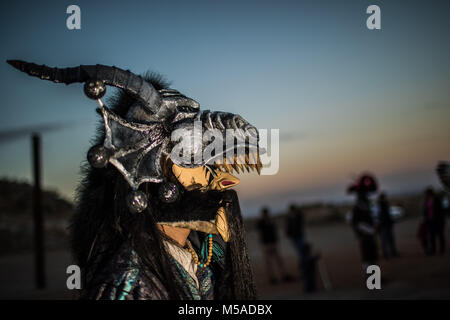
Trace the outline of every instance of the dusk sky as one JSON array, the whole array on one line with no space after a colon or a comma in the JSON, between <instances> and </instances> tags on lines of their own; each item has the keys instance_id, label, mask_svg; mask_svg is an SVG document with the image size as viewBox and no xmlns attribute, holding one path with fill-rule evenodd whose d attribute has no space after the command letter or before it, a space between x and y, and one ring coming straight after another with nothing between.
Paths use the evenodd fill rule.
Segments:
<instances>
[{"instance_id":1,"label":"dusk sky","mask_svg":"<svg viewBox=\"0 0 450 320\"><path fill-rule=\"evenodd\" d=\"M202 108L237 113L259 128L280 128L280 171L274 176L241 175L238 189L245 214L253 216L264 204L276 211L287 207L290 202L331 201L352 200L344 191L352 178L362 171L369 170L377 176L383 189L390 194L422 190L429 185L440 187L434 169L439 160L450 160L450 18L450 2L445 1L171 1L2 1L0 7L1 79L2 115L0 119L0 176L31 181L30 141L27 136L15 139L12 133L30 129L42 131L43 140L44 186L59 191L71 200L80 178L79 171L100 118L95 111L96 103L84 96L81 83L67 86L29 77L6 64L6 59L19 59L51 66L65 67L92 64L112 65L138 73L150 70L162 73L175 88L198 101ZM373 3L381 7L381 30L368 30L366 8ZM68 30L66 7L76 3L81 9L81 30Z\"/></svg>"}]
</instances>

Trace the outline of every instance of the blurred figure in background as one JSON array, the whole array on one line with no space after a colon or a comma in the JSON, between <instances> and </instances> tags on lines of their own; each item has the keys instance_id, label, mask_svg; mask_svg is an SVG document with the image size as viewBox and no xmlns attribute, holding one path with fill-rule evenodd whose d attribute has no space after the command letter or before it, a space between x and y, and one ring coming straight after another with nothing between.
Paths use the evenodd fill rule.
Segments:
<instances>
[{"instance_id":1,"label":"blurred figure in background","mask_svg":"<svg viewBox=\"0 0 450 320\"><path fill-rule=\"evenodd\" d=\"M390 211L390 205L385 193L381 193L378 198L377 204L378 206L378 224L380 235L382 250L383 255L385 259L398 256L398 254L395 243L394 229L393 228L394 222L391 216Z\"/></svg>"},{"instance_id":2,"label":"blurred figure in background","mask_svg":"<svg viewBox=\"0 0 450 320\"><path fill-rule=\"evenodd\" d=\"M303 258L303 247L306 241L306 238L304 230L304 219L303 212L298 207L293 204L291 204L289 208L288 214L286 220L286 233L287 237L291 240L298 254L299 260L299 267Z\"/></svg>"},{"instance_id":3,"label":"blurred figure in background","mask_svg":"<svg viewBox=\"0 0 450 320\"><path fill-rule=\"evenodd\" d=\"M445 216L440 197L436 195L433 189L430 187L425 190L424 213L424 222L427 228L428 238L428 243L427 254L432 255L436 254L436 242L439 241L439 251L442 255L445 251Z\"/></svg>"},{"instance_id":4,"label":"blurred figure in background","mask_svg":"<svg viewBox=\"0 0 450 320\"><path fill-rule=\"evenodd\" d=\"M303 283L303 289L305 293L310 293L316 291L316 287L317 275L316 276L317 263L320 258L320 254L313 254L311 244L305 242L302 247L301 271Z\"/></svg>"},{"instance_id":5,"label":"blurred figure in background","mask_svg":"<svg viewBox=\"0 0 450 320\"><path fill-rule=\"evenodd\" d=\"M450 214L450 196L447 191L443 191L440 195L441 203L442 214L443 214L445 220Z\"/></svg>"},{"instance_id":6,"label":"blurred figure in background","mask_svg":"<svg viewBox=\"0 0 450 320\"><path fill-rule=\"evenodd\" d=\"M278 281L276 275L276 270L278 269L283 281L291 281L294 279L286 271L283 259L279 253L278 248L278 235L275 223L270 216L268 208L263 208L262 212L262 216L257 224L257 228L259 232L261 245L262 244L267 273L271 284L276 284Z\"/></svg>"},{"instance_id":7,"label":"blurred figure in background","mask_svg":"<svg viewBox=\"0 0 450 320\"><path fill-rule=\"evenodd\" d=\"M443 186L447 193L450 193L450 162L442 161L440 161L437 166L436 169L437 174Z\"/></svg>"},{"instance_id":8,"label":"blurred figure in background","mask_svg":"<svg viewBox=\"0 0 450 320\"><path fill-rule=\"evenodd\" d=\"M352 214L351 225L359 241L364 275L366 275L366 270L369 265L377 264L378 256L376 238L376 230L374 221L372 215L371 206L369 198L369 194L377 191L377 183L374 177L368 174L363 174L360 178L347 189L348 193L355 193L357 197L356 202L352 210Z\"/></svg>"},{"instance_id":9,"label":"blurred figure in background","mask_svg":"<svg viewBox=\"0 0 450 320\"><path fill-rule=\"evenodd\" d=\"M422 219L418 227L417 233L417 237L419 240L423 249L425 255L426 254L427 256L428 252L428 238L429 238L427 225L424 220L425 219Z\"/></svg>"}]
</instances>

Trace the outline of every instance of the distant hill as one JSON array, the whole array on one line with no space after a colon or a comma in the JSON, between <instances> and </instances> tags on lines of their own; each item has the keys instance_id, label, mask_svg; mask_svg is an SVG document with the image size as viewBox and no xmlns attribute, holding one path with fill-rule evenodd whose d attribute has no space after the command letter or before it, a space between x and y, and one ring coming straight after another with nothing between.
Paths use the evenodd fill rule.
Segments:
<instances>
[{"instance_id":1,"label":"distant hill","mask_svg":"<svg viewBox=\"0 0 450 320\"><path fill-rule=\"evenodd\" d=\"M29 183L14 181L3 178L0 181L0 218L6 216L4 215L22 217L27 216L31 217L32 211L32 196L33 188ZM48 217L66 217L71 215L73 210L73 204L66 200L55 191L42 190L42 205L44 214Z\"/></svg>"},{"instance_id":2,"label":"distant hill","mask_svg":"<svg viewBox=\"0 0 450 320\"><path fill-rule=\"evenodd\" d=\"M33 215L32 211L33 205L32 199L33 187L28 183L2 178L0 181L0 255L25 251L32 249L33 239ZM59 248L67 246L68 236L67 228L68 221L74 210L74 204L63 198L58 192L50 190L42 190L42 204L45 227L45 244L47 248Z\"/></svg>"}]
</instances>

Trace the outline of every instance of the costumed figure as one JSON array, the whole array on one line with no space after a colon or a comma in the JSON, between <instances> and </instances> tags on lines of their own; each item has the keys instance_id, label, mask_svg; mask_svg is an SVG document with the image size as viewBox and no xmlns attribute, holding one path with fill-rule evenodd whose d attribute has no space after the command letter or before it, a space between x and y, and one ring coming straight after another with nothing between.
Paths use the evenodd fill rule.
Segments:
<instances>
[{"instance_id":1,"label":"costumed figure","mask_svg":"<svg viewBox=\"0 0 450 320\"><path fill-rule=\"evenodd\" d=\"M424 199L423 220L426 230L425 254L432 255L436 254L437 243L439 246L439 250L440 254L444 254L446 241L445 238L445 230L446 216L445 209L443 205L443 200L440 195L435 192L430 186L425 191Z\"/></svg>"},{"instance_id":2,"label":"costumed figure","mask_svg":"<svg viewBox=\"0 0 450 320\"><path fill-rule=\"evenodd\" d=\"M263 254L266 265L267 274L270 284L274 284L278 283L276 270L278 270L283 281L290 282L294 280L292 276L286 271L284 260L281 255L278 248L279 238L276 223L270 215L268 207L264 207L261 213L261 217L258 221L256 226L259 233L260 241L263 250Z\"/></svg>"},{"instance_id":3,"label":"costumed figure","mask_svg":"<svg viewBox=\"0 0 450 320\"><path fill-rule=\"evenodd\" d=\"M356 194L357 199L352 211L351 225L359 241L364 274L365 274L367 267L376 263L378 259L378 253L376 239L376 228L372 214L371 205L369 197L370 193L376 192L378 187L375 178L369 174L363 174L352 184L348 187L347 192Z\"/></svg>"},{"instance_id":4,"label":"costumed figure","mask_svg":"<svg viewBox=\"0 0 450 320\"><path fill-rule=\"evenodd\" d=\"M396 245L395 240L394 224L395 222L391 215L390 203L385 192L379 194L377 203L378 211L378 221L377 226L380 236L382 252L385 259L388 259L392 257L397 257L399 256Z\"/></svg>"},{"instance_id":5,"label":"costumed figure","mask_svg":"<svg viewBox=\"0 0 450 320\"><path fill-rule=\"evenodd\" d=\"M201 111L197 102L168 87L160 75L147 74L142 77L115 67L100 65L84 65L72 68L54 68L10 59L8 63L27 74L58 83L84 83L85 94L99 103L98 113L103 117L93 146L88 153L88 163L82 167L83 179L77 191L77 208L70 227L72 249L75 261L81 269L83 282L81 298L93 299L255 299L256 295L252 272L247 253L242 217L236 192L230 189L240 181L230 173L256 170L259 174L261 169L260 153L264 151L258 147L259 135L258 130L237 114L220 112ZM110 109L101 100L106 91L106 84L120 89L110 102Z\"/></svg>"}]
</instances>

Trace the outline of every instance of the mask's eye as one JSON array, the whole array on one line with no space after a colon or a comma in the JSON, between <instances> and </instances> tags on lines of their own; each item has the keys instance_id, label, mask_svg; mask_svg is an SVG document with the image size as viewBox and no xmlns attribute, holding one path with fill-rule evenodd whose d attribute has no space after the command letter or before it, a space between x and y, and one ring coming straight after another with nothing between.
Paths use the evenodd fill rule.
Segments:
<instances>
[{"instance_id":1,"label":"mask's eye","mask_svg":"<svg viewBox=\"0 0 450 320\"><path fill-rule=\"evenodd\" d=\"M178 112L185 113L189 113L198 111L199 110L195 108L190 106L178 106L178 108L177 106Z\"/></svg>"}]
</instances>

